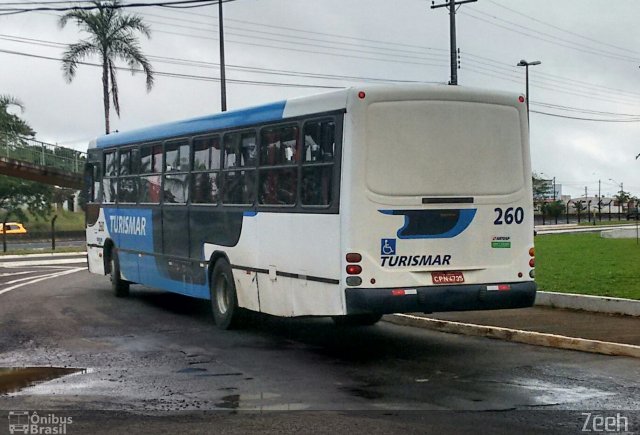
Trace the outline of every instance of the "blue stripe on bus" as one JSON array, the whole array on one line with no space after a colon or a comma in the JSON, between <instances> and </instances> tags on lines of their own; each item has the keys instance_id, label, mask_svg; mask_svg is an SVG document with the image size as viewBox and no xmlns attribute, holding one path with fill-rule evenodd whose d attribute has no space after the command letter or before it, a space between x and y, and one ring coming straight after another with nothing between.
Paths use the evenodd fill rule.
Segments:
<instances>
[{"instance_id":1,"label":"blue stripe on bus","mask_svg":"<svg viewBox=\"0 0 640 435\"><path fill-rule=\"evenodd\" d=\"M458 217L454 225L439 233L431 232L435 228L422 228L422 233L405 234L405 232L410 224L410 215L425 215L440 212L440 210L379 210L380 213L387 215L393 215L404 216L404 221L403 225L397 232L398 239L433 239L452 238L457 236L467 229L476 215L477 209L454 209L450 212L458 213Z\"/></svg>"},{"instance_id":2,"label":"blue stripe on bus","mask_svg":"<svg viewBox=\"0 0 640 435\"><path fill-rule=\"evenodd\" d=\"M96 139L96 147L101 148L148 141L155 141L173 137L198 134L214 130L245 126L265 122L282 120L286 101L281 101L275 103L239 110L232 111L174 122L126 132L110 134Z\"/></svg>"}]
</instances>

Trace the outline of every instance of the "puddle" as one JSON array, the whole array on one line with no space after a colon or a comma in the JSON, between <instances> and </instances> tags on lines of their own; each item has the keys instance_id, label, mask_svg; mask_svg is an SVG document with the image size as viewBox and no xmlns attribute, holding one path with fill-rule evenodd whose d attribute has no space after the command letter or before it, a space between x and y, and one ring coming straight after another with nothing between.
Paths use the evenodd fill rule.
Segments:
<instances>
[{"instance_id":1,"label":"puddle","mask_svg":"<svg viewBox=\"0 0 640 435\"><path fill-rule=\"evenodd\" d=\"M4 394L17 392L25 388L33 386L37 384L55 379L68 375L81 372L86 374L86 369L72 368L48 367L25 367L23 368L0 368L0 394Z\"/></svg>"}]
</instances>

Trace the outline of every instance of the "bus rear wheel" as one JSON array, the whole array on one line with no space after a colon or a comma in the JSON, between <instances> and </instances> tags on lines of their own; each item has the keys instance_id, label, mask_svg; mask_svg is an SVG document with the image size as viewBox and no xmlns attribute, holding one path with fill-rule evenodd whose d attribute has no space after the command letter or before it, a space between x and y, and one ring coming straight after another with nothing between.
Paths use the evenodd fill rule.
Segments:
<instances>
[{"instance_id":1,"label":"bus rear wheel","mask_svg":"<svg viewBox=\"0 0 640 435\"><path fill-rule=\"evenodd\" d=\"M129 282L122 279L120 272L120 268L118 258L115 249L111 251L110 262L110 276L112 289L116 297L125 297L129 295Z\"/></svg>"},{"instance_id":2,"label":"bus rear wheel","mask_svg":"<svg viewBox=\"0 0 640 435\"><path fill-rule=\"evenodd\" d=\"M370 326L375 324L382 318L382 314L368 313L366 314L360 314L341 316L333 316L332 318L335 324L339 326Z\"/></svg>"},{"instance_id":3,"label":"bus rear wheel","mask_svg":"<svg viewBox=\"0 0 640 435\"><path fill-rule=\"evenodd\" d=\"M238 306L236 290L231 267L226 259L219 259L215 264L212 274L212 278L210 282L211 307L215 323L217 327L224 330L236 328L240 326L243 315L243 310Z\"/></svg>"}]
</instances>

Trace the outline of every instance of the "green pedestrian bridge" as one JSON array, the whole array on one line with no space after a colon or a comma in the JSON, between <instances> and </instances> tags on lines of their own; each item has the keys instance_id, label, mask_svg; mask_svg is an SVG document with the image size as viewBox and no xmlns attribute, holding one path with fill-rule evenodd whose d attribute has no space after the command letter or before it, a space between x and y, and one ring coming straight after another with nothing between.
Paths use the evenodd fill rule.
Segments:
<instances>
[{"instance_id":1,"label":"green pedestrian bridge","mask_svg":"<svg viewBox=\"0 0 640 435\"><path fill-rule=\"evenodd\" d=\"M84 167L86 160L86 153L72 149L47 143L24 137L10 138L0 136L0 174L26 179L47 184L76 189L82 189Z\"/></svg>"}]
</instances>

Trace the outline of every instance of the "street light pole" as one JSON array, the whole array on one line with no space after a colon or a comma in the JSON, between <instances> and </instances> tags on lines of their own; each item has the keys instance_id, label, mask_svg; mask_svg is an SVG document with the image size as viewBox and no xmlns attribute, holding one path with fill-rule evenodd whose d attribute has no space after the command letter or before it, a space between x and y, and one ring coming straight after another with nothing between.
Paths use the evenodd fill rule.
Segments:
<instances>
[{"instance_id":1,"label":"street light pole","mask_svg":"<svg viewBox=\"0 0 640 435\"><path fill-rule=\"evenodd\" d=\"M541 61L536 61L528 62L524 59L519 62L516 66L524 66L525 68L526 84L526 99L527 115L528 123L530 118L529 113L529 66L532 66L541 64Z\"/></svg>"}]
</instances>

